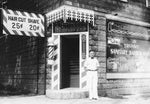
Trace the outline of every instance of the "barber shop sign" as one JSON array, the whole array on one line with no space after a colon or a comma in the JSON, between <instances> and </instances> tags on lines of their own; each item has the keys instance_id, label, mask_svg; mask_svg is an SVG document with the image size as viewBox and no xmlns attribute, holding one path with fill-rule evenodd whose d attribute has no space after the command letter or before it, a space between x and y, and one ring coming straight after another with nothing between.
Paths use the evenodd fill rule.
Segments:
<instances>
[{"instance_id":1,"label":"barber shop sign","mask_svg":"<svg viewBox=\"0 0 150 104\"><path fill-rule=\"evenodd\" d=\"M44 37L44 16L43 16L40 14L31 13L18 11L14 11L9 9L2 9L2 11L3 17L2 15L3 21L3 34L12 35L29 36L37 36Z\"/></svg>"}]
</instances>

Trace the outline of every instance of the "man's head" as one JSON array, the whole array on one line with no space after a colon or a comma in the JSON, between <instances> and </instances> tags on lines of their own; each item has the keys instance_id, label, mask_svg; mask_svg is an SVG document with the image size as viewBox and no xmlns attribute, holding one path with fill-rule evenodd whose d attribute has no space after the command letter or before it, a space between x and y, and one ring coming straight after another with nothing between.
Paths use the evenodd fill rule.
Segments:
<instances>
[{"instance_id":1,"label":"man's head","mask_svg":"<svg viewBox=\"0 0 150 104\"><path fill-rule=\"evenodd\" d=\"M93 58L94 58L95 54L94 50L90 50L89 53L90 57Z\"/></svg>"}]
</instances>

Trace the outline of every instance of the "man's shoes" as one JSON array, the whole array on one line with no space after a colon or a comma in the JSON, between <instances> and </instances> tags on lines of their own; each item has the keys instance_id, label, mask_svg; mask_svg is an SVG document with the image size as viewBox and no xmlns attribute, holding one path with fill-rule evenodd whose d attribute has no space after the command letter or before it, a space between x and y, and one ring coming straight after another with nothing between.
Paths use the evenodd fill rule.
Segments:
<instances>
[{"instance_id":1,"label":"man's shoes","mask_svg":"<svg viewBox=\"0 0 150 104\"><path fill-rule=\"evenodd\" d=\"M92 98L93 100L97 100L97 98Z\"/></svg>"}]
</instances>

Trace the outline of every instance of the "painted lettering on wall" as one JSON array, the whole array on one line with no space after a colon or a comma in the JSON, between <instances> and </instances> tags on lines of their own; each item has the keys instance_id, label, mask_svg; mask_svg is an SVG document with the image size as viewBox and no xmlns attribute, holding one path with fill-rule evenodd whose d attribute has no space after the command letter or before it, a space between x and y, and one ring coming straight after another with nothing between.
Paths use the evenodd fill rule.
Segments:
<instances>
[{"instance_id":1,"label":"painted lettering on wall","mask_svg":"<svg viewBox=\"0 0 150 104\"><path fill-rule=\"evenodd\" d=\"M124 23L120 22L116 21L118 22L114 21L109 21L107 24L107 29L108 33L115 33L113 34L118 35L126 37L138 38L143 39L147 39L147 41L150 37L150 31L149 33L150 29L148 28L142 27L134 25Z\"/></svg>"}]
</instances>

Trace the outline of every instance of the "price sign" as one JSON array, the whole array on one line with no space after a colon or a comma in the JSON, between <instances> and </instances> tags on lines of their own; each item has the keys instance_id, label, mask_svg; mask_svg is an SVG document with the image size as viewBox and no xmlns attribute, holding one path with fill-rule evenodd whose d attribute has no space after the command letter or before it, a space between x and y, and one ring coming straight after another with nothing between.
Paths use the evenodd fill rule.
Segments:
<instances>
[{"instance_id":1,"label":"price sign","mask_svg":"<svg viewBox=\"0 0 150 104\"><path fill-rule=\"evenodd\" d=\"M6 10L3 9L3 34L18 35L34 36L39 36L44 37L44 18L41 14L27 13L28 12L13 11L8 9Z\"/></svg>"}]
</instances>

